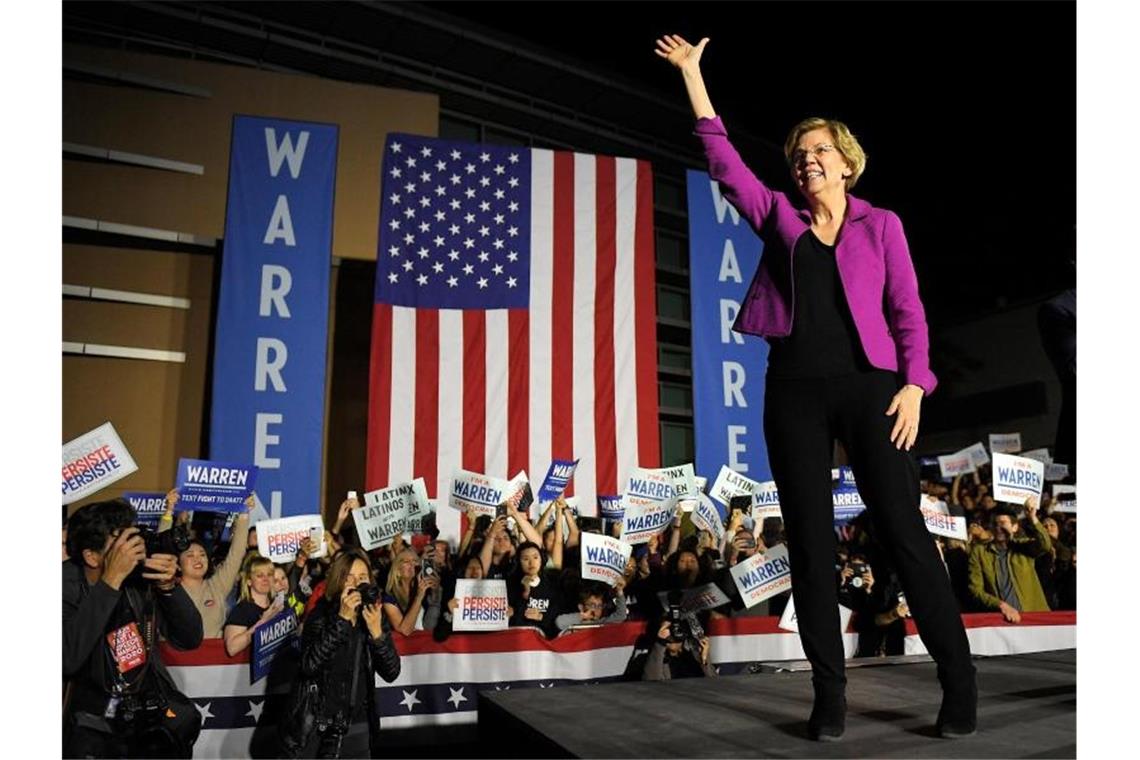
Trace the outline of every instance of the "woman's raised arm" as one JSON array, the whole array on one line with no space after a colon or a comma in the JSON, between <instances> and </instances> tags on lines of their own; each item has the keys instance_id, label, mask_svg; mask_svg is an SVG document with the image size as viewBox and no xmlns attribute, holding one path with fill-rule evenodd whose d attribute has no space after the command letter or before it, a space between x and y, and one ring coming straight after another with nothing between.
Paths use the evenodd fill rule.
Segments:
<instances>
[{"instance_id":1,"label":"woman's raised arm","mask_svg":"<svg viewBox=\"0 0 1140 760\"><path fill-rule=\"evenodd\" d=\"M660 57L665 59L681 71L695 118L712 118L716 115L707 92L699 66L701 56L710 38L703 38L695 47L677 35L666 35L657 40L655 53Z\"/></svg>"}]
</instances>

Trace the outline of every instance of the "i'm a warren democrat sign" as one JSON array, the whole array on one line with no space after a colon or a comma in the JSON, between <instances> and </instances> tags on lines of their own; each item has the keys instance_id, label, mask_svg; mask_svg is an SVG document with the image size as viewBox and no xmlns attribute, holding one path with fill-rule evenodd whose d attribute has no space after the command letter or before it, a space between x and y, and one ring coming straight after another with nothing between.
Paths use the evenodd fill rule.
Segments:
<instances>
[{"instance_id":1,"label":"i'm a warren democrat sign","mask_svg":"<svg viewBox=\"0 0 1140 760\"><path fill-rule=\"evenodd\" d=\"M661 532L673 519L677 501L676 493L670 476L662 470L637 468L630 477L626 490L623 495L623 528L622 539L632 545L645 543L653 536Z\"/></svg>"},{"instance_id":2,"label":"i'm a warren democrat sign","mask_svg":"<svg viewBox=\"0 0 1140 760\"><path fill-rule=\"evenodd\" d=\"M62 504L70 504L96 492L136 471L138 467L110 422L63 444L62 487Z\"/></svg>"},{"instance_id":3,"label":"i'm a warren democrat sign","mask_svg":"<svg viewBox=\"0 0 1140 760\"><path fill-rule=\"evenodd\" d=\"M179 495L176 511L205 511L239 513L246 510L244 503L253 491L258 474L258 468L254 466L213 461L182 458L179 462L177 484Z\"/></svg>"},{"instance_id":4,"label":"i'm a warren democrat sign","mask_svg":"<svg viewBox=\"0 0 1140 760\"><path fill-rule=\"evenodd\" d=\"M1039 501L1044 484L1044 464L1036 460L995 452L993 456L993 481L994 491L993 496L995 500L1023 505L1028 498L1033 497Z\"/></svg>"},{"instance_id":5,"label":"i'm a warren democrat sign","mask_svg":"<svg viewBox=\"0 0 1140 760\"><path fill-rule=\"evenodd\" d=\"M251 462L262 470L257 485L259 501L271 517L303 514L321 502L321 484L334 190L338 141L337 125L234 116L215 344L209 455L214 460Z\"/></svg>"},{"instance_id":6,"label":"i'm a warren democrat sign","mask_svg":"<svg viewBox=\"0 0 1140 760\"><path fill-rule=\"evenodd\" d=\"M494 518L498 505L514 492L509 481L461 469L456 471L452 479L448 505L462 512L472 509L478 515L486 514Z\"/></svg>"},{"instance_id":7,"label":"i'm a warren democrat sign","mask_svg":"<svg viewBox=\"0 0 1140 760\"><path fill-rule=\"evenodd\" d=\"M627 562L632 552L632 546L624 541L593 533L585 532L580 534L581 548L581 578L587 580L600 580L612 586L623 576Z\"/></svg>"},{"instance_id":8,"label":"i'm a warren democrat sign","mask_svg":"<svg viewBox=\"0 0 1140 760\"><path fill-rule=\"evenodd\" d=\"M757 554L731 568L731 574L746 607L751 607L766 599L791 588L790 564L786 546L779 544L763 554Z\"/></svg>"}]
</instances>

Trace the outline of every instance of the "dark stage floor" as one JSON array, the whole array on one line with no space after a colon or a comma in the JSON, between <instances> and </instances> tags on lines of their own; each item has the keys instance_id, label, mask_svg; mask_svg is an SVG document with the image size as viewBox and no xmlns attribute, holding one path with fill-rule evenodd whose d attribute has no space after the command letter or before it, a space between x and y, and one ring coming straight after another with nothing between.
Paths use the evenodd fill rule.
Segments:
<instances>
[{"instance_id":1,"label":"dark stage floor","mask_svg":"<svg viewBox=\"0 0 1140 760\"><path fill-rule=\"evenodd\" d=\"M849 668L847 731L841 743L823 744L808 740L804 726L813 701L809 672L778 672L656 683L616 683L551 689L481 693L479 705L479 743L516 756L605 758L650 757L848 757L967 758L1076 757L1076 651L1061 651L976 659L979 691L979 732L973 737L953 741L937 738L933 728L941 698L933 661Z\"/></svg>"}]
</instances>

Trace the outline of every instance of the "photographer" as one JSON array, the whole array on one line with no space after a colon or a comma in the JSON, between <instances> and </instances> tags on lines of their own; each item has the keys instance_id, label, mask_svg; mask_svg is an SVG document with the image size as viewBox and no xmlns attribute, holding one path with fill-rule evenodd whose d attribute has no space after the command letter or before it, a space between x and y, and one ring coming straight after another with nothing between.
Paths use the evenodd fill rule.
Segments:
<instances>
[{"instance_id":1,"label":"photographer","mask_svg":"<svg viewBox=\"0 0 1140 760\"><path fill-rule=\"evenodd\" d=\"M421 574L419 559L413 549L405 549L396 555L389 573L383 596L383 611L392 630L407 636L417 629L430 630L437 624L440 610L440 581L437 573ZM421 610L424 616L420 621Z\"/></svg>"},{"instance_id":2,"label":"photographer","mask_svg":"<svg viewBox=\"0 0 1140 760\"><path fill-rule=\"evenodd\" d=\"M375 584L366 553L358 549L346 549L335 558L328 572L326 592L305 623L302 635L301 672L291 694L281 724L282 756L298 757L316 733L316 756L323 758L378 756L379 721L376 715L374 673L390 683L400 675L400 660L381 609L380 590Z\"/></svg>"},{"instance_id":3,"label":"photographer","mask_svg":"<svg viewBox=\"0 0 1140 760\"><path fill-rule=\"evenodd\" d=\"M668 614L662 621L655 640L645 657L641 680L654 681L691 677L716 677L716 672L709 659L710 641L703 631L693 626L695 619L690 614L672 622Z\"/></svg>"},{"instance_id":4,"label":"photographer","mask_svg":"<svg viewBox=\"0 0 1140 760\"><path fill-rule=\"evenodd\" d=\"M71 681L65 707L64 757L189 757L201 726L200 715L191 702L175 688L158 655L157 644L159 633L178 649L195 649L202 641L202 621L187 593L173 581L178 558L160 535L134 528L135 512L124 500L91 503L73 514L68 525L68 561L63 564L63 675Z\"/></svg>"}]
</instances>

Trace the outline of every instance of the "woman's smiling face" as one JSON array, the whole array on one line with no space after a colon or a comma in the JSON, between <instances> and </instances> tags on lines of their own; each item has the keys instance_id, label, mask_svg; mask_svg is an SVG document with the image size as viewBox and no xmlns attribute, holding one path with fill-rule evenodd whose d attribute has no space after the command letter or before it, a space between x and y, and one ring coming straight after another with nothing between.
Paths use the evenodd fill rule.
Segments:
<instances>
[{"instance_id":1,"label":"woman's smiling face","mask_svg":"<svg viewBox=\"0 0 1140 760\"><path fill-rule=\"evenodd\" d=\"M845 175L850 174L850 167L840 151L835 145L835 141L829 129L822 127L801 134L792 155L792 177L801 193L807 198L829 190L845 191Z\"/></svg>"}]
</instances>

